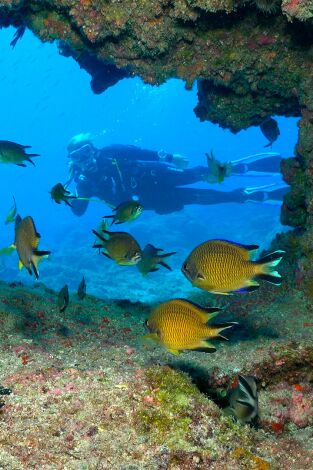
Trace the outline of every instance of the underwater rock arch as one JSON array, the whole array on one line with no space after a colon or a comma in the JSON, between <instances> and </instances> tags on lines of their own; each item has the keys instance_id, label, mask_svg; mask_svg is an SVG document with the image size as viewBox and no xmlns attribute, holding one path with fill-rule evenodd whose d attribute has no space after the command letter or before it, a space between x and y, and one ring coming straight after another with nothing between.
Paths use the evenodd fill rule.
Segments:
<instances>
[{"instance_id":1,"label":"underwater rock arch","mask_svg":"<svg viewBox=\"0 0 313 470\"><path fill-rule=\"evenodd\" d=\"M304 229L305 233L297 239L297 257L304 278L313 273L309 259L313 249L313 115L313 9L311 1L289 0L276 1L256 0L129 0L112 2L104 0L1 0L0 5L0 26L28 27L43 41L60 40L61 53L71 56L92 75L92 87L97 94L126 76L139 75L146 83L159 84L171 77L179 77L185 81L187 89L194 81L198 80L199 102L195 110L200 119L213 121L235 132L253 125L257 125L269 115L302 116L299 125L299 137L295 152L295 158L285 160L282 165L282 174L292 190L286 195L282 208L281 217L283 224Z\"/></svg>"}]
</instances>

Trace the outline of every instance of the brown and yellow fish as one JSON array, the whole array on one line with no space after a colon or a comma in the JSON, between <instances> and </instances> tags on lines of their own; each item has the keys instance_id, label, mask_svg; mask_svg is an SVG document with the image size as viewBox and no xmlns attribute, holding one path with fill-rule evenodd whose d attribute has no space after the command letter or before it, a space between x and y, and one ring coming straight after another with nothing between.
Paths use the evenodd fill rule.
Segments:
<instances>
[{"instance_id":1,"label":"brown and yellow fish","mask_svg":"<svg viewBox=\"0 0 313 470\"><path fill-rule=\"evenodd\" d=\"M61 204L61 202L63 202L67 205L71 207L71 205L70 201L73 199L77 199L77 196L72 195L61 183L58 183L54 186L53 186L50 192L51 197L57 204Z\"/></svg>"},{"instance_id":2,"label":"brown and yellow fish","mask_svg":"<svg viewBox=\"0 0 313 470\"><path fill-rule=\"evenodd\" d=\"M52 252L48 251L41 251L37 249L40 241L40 236L35 227L34 222L31 216L28 216L22 219L20 216L16 216L15 229L15 239L14 243L19 257L19 267L21 270L24 265L31 276L33 272L37 280L39 278L38 263L41 259L46 257Z\"/></svg>"},{"instance_id":3,"label":"brown and yellow fish","mask_svg":"<svg viewBox=\"0 0 313 470\"><path fill-rule=\"evenodd\" d=\"M131 200L120 204L115 208L111 209L116 213L114 215L104 216L104 218L112 218L112 222L111 225L115 223L116 224L120 224L126 222L130 222L138 218L143 210L143 206L137 201Z\"/></svg>"},{"instance_id":4,"label":"brown and yellow fish","mask_svg":"<svg viewBox=\"0 0 313 470\"><path fill-rule=\"evenodd\" d=\"M211 320L219 313L220 308L204 308L199 305L183 299L176 299L163 303L154 309L145 324L151 333L144 336L144 339L151 339L161 344L171 353L176 354L184 350L210 350L213 352L216 350L214 346L210 344L209 339L216 338L227 339L220 335L222 331L231 327L237 323L227 323L216 326L206 324Z\"/></svg>"},{"instance_id":5,"label":"brown and yellow fish","mask_svg":"<svg viewBox=\"0 0 313 470\"><path fill-rule=\"evenodd\" d=\"M19 166L26 167L24 161L28 161L35 166L34 162L32 161L30 157L35 157L40 155L38 154L26 154L26 150L32 146L27 146L16 143L11 141L1 140L0 143L0 163L10 163L15 164Z\"/></svg>"},{"instance_id":6,"label":"brown and yellow fish","mask_svg":"<svg viewBox=\"0 0 313 470\"><path fill-rule=\"evenodd\" d=\"M129 233L123 232L112 232L105 230L101 231L108 237L106 238L94 230L91 231L99 238L99 242L93 245L94 248L103 249L102 253L107 257L113 260L120 265L135 265L140 261L141 257L141 251L140 247L138 243Z\"/></svg>"},{"instance_id":7,"label":"brown and yellow fish","mask_svg":"<svg viewBox=\"0 0 313 470\"><path fill-rule=\"evenodd\" d=\"M172 270L170 266L166 263L165 263L164 259L176 253L177 252L163 253L159 253L162 249L154 247L152 244L147 244L143 250L141 259L137 265L138 270L145 276L150 272L154 272L160 270L157 266L158 264L169 270Z\"/></svg>"},{"instance_id":8,"label":"brown and yellow fish","mask_svg":"<svg viewBox=\"0 0 313 470\"><path fill-rule=\"evenodd\" d=\"M256 261L251 260L253 252L259 248L257 245L243 245L224 240L211 240L201 244L194 249L183 264L182 268L182 272L193 285L209 292L219 294L228 294L236 292L250 292L256 290L259 286L258 280L264 280L276 285L281 285L281 276L275 269L283 257L284 251L278 250Z\"/></svg>"}]
</instances>

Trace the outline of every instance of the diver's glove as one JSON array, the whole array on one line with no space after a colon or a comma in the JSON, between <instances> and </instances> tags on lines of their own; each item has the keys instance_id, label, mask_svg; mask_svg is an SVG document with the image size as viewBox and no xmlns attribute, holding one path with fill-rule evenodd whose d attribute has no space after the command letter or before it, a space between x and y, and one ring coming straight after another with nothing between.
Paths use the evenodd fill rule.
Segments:
<instances>
[{"instance_id":1,"label":"diver's glove","mask_svg":"<svg viewBox=\"0 0 313 470\"><path fill-rule=\"evenodd\" d=\"M225 178L231 176L232 172L232 163L230 162L220 163L215 157L211 150L210 154L206 154L208 170L208 174L203 177L204 181L212 184L219 183L223 182Z\"/></svg>"}]
</instances>

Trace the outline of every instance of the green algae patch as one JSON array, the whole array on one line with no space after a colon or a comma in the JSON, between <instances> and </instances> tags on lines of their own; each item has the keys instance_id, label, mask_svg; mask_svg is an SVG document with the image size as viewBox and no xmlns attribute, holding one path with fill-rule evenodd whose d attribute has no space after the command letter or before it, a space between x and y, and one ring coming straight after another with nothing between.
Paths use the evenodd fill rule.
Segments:
<instances>
[{"instance_id":1,"label":"green algae patch","mask_svg":"<svg viewBox=\"0 0 313 470\"><path fill-rule=\"evenodd\" d=\"M135 425L141 433L148 434L151 440L156 442L163 443L172 448L190 448L190 433L197 410L202 409L208 402L185 374L175 371L168 367L161 367L149 368L145 373L145 379L146 385L142 399L142 405L138 409L135 416Z\"/></svg>"}]
</instances>

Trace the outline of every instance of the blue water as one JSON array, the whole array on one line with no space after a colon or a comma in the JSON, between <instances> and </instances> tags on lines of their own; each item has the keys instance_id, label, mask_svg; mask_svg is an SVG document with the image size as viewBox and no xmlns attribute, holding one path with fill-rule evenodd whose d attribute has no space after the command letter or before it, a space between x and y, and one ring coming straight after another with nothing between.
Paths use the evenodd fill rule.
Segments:
<instances>
[{"instance_id":1,"label":"blue water","mask_svg":"<svg viewBox=\"0 0 313 470\"><path fill-rule=\"evenodd\" d=\"M280 206L245 204L227 204L202 207L191 206L178 213L162 216L146 211L131 225L123 227L132 233L142 245L152 243L169 251L178 251L170 263L174 269L172 273L162 270L143 279L135 267L119 267L91 249L94 239L90 229L97 227L102 215L110 213L109 209L101 204L90 204L87 212L82 218L75 217L67 207L56 205L50 198L49 191L54 184L67 181L66 147L71 137L79 132L88 132L92 135L95 146L100 147L114 143L131 144L146 148L182 154L188 158L191 166L205 163L205 153L213 149L217 158L227 161L262 152L267 142L257 126L235 134L207 122L201 124L192 110L197 104L196 86L190 91L185 90L184 83L178 80L170 80L159 88L147 85L137 78L124 80L101 95L93 95L89 87L90 77L73 60L59 55L55 44L42 44L28 30L13 50L10 45L15 29L0 29L0 91L1 113L0 140L8 140L32 146L31 151L42 155L35 159L36 167L21 168L13 165L1 165L0 208L0 220L4 220L12 201L12 195L16 197L19 213L23 216L32 215L41 236L40 248L52 250L51 258L40 265L40 280L57 291L66 283L74 291L83 273L87 279L88 292L103 297L119 297L135 300L154 301L176 295L184 295L191 291L190 283L179 272L182 261L195 245L205 240L218 237L251 244L258 244L265 249L277 231L287 230L279 224ZM292 156L297 137L297 119L277 117L281 134L271 149L285 157ZM5 280L19 280L25 283L35 282L25 270L19 272L17 268L17 254L0 258L0 277ZM273 178L230 178L217 188L225 190L280 181L280 176ZM2 227L0 241L1 248L13 242L13 224Z\"/></svg>"}]
</instances>

